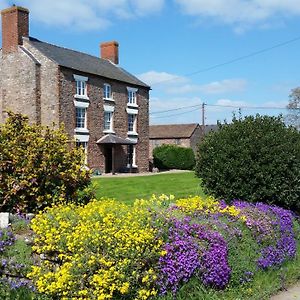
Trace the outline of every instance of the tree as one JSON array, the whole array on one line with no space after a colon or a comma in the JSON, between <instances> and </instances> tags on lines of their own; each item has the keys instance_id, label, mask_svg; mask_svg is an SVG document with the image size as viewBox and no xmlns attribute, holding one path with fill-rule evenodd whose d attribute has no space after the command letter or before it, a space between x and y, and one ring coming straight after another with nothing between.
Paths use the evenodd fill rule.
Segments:
<instances>
[{"instance_id":1,"label":"tree","mask_svg":"<svg viewBox=\"0 0 300 300\"><path fill-rule=\"evenodd\" d=\"M0 205L1 211L10 211L33 212L57 202L79 201L79 193L89 185L90 181L90 173L83 167L83 151L71 146L75 142L70 142L68 137L63 128L55 129L38 125L30 125L27 117L9 112L9 116L5 124L0 127Z\"/></svg>"},{"instance_id":2,"label":"tree","mask_svg":"<svg viewBox=\"0 0 300 300\"><path fill-rule=\"evenodd\" d=\"M281 117L260 116L258 114L256 117L250 116L243 119L234 119L232 124L221 125L219 131L213 133L207 136L199 146L196 167L196 175L202 179L202 183L207 193L226 200L241 199L253 202L265 202L271 204L276 204L295 209L300 209L300 133L294 127L286 127Z\"/></svg>"},{"instance_id":3,"label":"tree","mask_svg":"<svg viewBox=\"0 0 300 300\"><path fill-rule=\"evenodd\" d=\"M291 93L289 96L289 102L287 106L288 112L285 119L286 123L295 127L299 130L300 130L300 87L297 87L291 91Z\"/></svg>"}]
</instances>

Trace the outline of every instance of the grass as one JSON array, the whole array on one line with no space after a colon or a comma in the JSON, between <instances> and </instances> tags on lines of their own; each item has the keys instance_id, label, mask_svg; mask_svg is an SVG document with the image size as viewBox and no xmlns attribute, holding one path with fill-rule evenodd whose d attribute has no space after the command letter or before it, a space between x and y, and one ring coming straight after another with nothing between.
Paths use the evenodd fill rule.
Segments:
<instances>
[{"instance_id":1,"label":"grass","mask_svg":"<svg viewBox=\"0 0 300 300\"><path fill-rule=\"evenodd\" d=\"M109 198L114 198L120 201L124 201L125 203L130 204L136 199L143 198L148 198L153 194L159 195L164 194L173 194L176 198L198 195L203 196L204 194L200 184L201 184L200 179L195 176L194 172L184 172L182 173L157 174L148 176L120 177L105 177L98 177L93 179L93 185L95 186L96 194L96 198L99 199L102 197Z\"/></svg>"}]
</instances>

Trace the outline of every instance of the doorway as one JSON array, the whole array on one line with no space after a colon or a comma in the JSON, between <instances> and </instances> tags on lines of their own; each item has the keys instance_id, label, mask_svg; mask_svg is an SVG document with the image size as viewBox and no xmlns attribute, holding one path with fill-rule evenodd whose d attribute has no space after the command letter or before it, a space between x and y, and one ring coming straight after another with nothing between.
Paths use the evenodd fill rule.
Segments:
<instances>
[{"instance_id":1,"label":"doorway","mask_svg":"<svg viewBox=\"0 0 300 300\"><path fill-rule=\"evenodd\" d=\"M106 145L105 148L104 152L105 160L105 173L111 173L112 171L112 146L108 145Z\"/></svg>"}]
</instances>

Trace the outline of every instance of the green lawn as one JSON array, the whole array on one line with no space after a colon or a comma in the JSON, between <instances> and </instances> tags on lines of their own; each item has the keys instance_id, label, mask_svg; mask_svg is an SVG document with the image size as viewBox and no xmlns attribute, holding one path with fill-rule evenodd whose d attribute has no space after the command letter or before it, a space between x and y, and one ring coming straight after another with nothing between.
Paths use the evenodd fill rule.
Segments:
<instances>
[{"instance_id":1,"label":"green lawn","mask_svg":"<svg viewBox=\"0 0 300 300\"><path fill-rule=\"evenodd\" d=\"M173 194L176 198L181 197L185 197L191 195L204 195L204 194L200 185L200 179L195 176L194 172L183 172L185 173L161 174L157 174L149 176L119 177L101 177L93 178L92 181L96 188L96 195L97 199L103 197L114 198L118 200L123 201L129 204L133 202L135 199L144 198L148 198L153 194L159 195L163 194Z\"/></svg>"}]
</instances>

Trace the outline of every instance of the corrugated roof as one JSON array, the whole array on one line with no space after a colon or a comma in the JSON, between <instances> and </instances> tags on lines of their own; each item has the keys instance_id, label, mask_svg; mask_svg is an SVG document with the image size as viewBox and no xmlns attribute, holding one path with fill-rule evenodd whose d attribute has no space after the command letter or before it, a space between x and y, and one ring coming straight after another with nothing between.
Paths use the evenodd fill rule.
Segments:
<instances>
[{"instance_id":1,"label":"corrugated roof","mask_svg":"<svg viewBox=\"0 0 300 300\"><path fill-rule=\"evenodd\" d=\"M55 62L59 65L65 67L75 70L97 75L135 85L150 88L149 86L125 70L107 60L84 53L43 42L34 38L30 37L29 39L29 43L50 59Z\"/></svg>"},{"instance_id":2,"label":"corrugated roof","mask_svg":"<svg viewBox=\"0 0 300 300\"><path fill-rule=\"evenodd\" d=\"M179 124L157 125L150 125L149 129L150 131L149 135L150 139L154 139L175 138L190 138L197 127L197 126L201 126L197 123L193 123L191 124ZM205 132L206 134L210 132L211 131L215 131L219 128L218 127L217 125L206 125L205 128Z\"/></svg>"}]
</instances>

